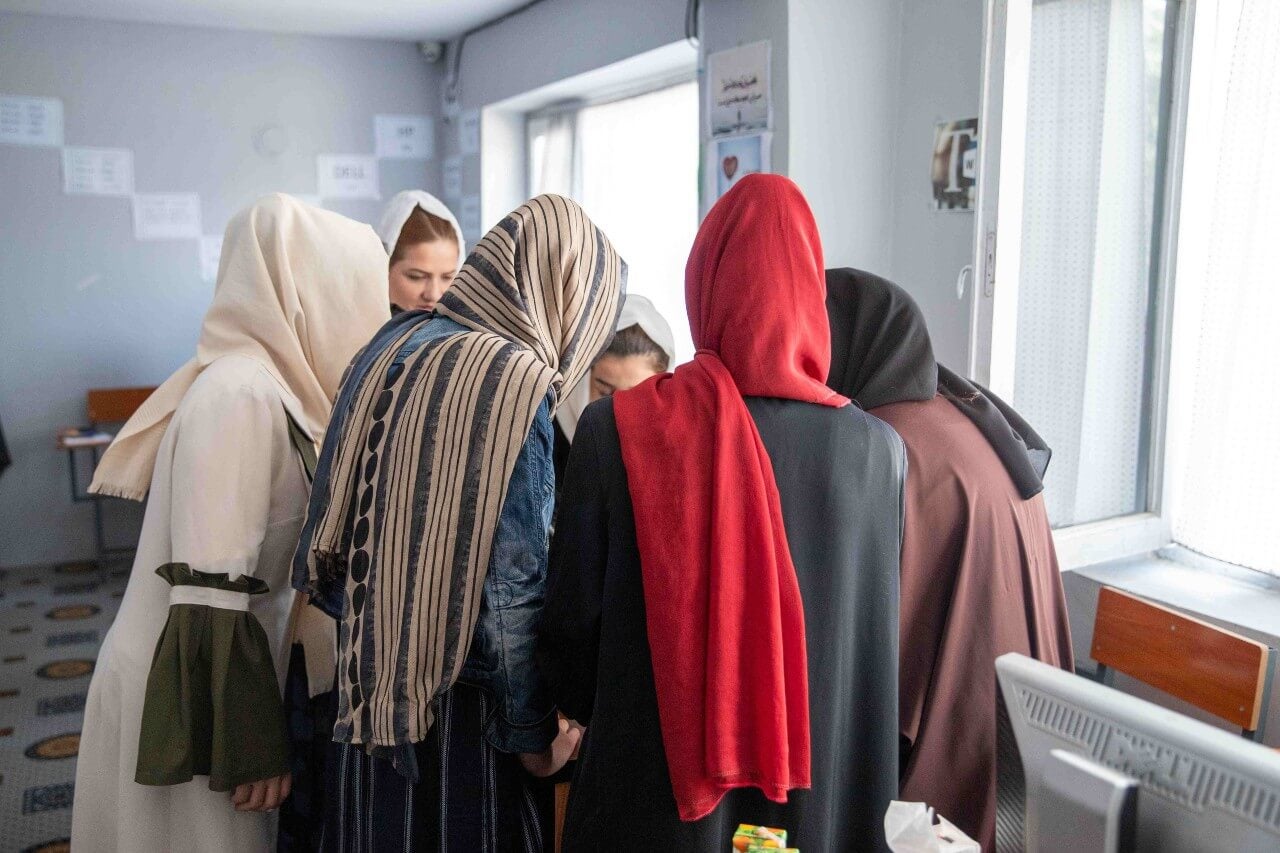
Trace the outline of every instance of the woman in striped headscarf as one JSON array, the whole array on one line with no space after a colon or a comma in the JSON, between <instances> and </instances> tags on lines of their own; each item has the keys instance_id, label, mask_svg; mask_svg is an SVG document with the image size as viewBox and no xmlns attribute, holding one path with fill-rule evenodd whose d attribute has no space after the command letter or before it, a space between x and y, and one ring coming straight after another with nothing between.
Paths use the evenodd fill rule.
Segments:
<instances>
[{"instance_id":1,"label":"woman in striped headscarf","mask_svg":"<svg viewBox=\"0 0 1280 853\"><path fill-rule=\"evenodd\" d=\"M347 850L541 850L541 826L521 767L547 776L564 763L578 736L558 720L531 660L545 581L548 531L554 500L551 418L563 392L578 383L612 335L624 289L625 265L604 235L572 200L545 194L526 203L493 228L475 248L432 318L411 312L392 319L354 361L335 405L294 567L294 585L339 622L338 718L330 757L324 847Z\"/></svg>"}]
</instances>

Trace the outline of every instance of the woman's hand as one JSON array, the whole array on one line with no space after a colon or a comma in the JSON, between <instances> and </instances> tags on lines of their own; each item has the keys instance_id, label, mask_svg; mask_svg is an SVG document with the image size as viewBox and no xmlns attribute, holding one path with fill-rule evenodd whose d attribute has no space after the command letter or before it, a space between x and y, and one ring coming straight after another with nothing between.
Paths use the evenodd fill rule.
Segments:
<instances>
[{"instance_id":1,"label":"woman's hand","mask_svg":"<svg viewBox=\"0 0 1280 853\"><path fill-rule=\"evenodd\" d=\"M559 718L559 733L549 748L541 753L521 753L519 757L522 765L529 774L542 778L553 775L561 769L576 751L582 736L582 727L564 718Z\"/></svg>"},{"instance_id":2,"label":"woman's hand","mask_svg":"<svg viewBox=\"0 0 1280 853\"><path fill-rule=\"evenodd\" d=\"M258 811L269 811L277 809L289 795L291 788L291 774L287 773L281 776L239 785L231 792L231 801L237 811L243 812Z\"/></svg>"}]
</instances>

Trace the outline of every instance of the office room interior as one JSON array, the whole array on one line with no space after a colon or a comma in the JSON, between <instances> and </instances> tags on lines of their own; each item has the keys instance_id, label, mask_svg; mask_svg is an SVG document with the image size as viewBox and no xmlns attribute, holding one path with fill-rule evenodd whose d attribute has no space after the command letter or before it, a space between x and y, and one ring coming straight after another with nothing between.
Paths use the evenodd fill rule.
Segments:
<instances>
[{"instance_id":1,"label":"office room interior","mask_svg":"<svg viewBox=\"0 0 1280 853\"><path fill-rule=\"evenodd\" d=\"M1274 368L1280 360L1280 2L1251 0L0 0L0 851L521 850L1280 851L1280 402Z\"/></svg>"}]
</instances>

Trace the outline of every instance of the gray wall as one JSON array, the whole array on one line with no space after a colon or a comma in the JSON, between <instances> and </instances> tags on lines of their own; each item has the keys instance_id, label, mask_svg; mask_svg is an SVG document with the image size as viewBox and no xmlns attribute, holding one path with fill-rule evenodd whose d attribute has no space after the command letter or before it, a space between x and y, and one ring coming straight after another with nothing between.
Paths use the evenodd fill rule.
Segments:
<instances>
[{"instance_id":1,"label":"gray wall","mask_svg":"<svg viewBox=\"0 0 1280 853\"><path fill-rule=\"evenodd\" d=\"M789 5L790 145L789 173L806 194L820 227L827 266L854 266L887 274L893 206L892 177L895 157L893 132L897 118L901 4L890 0L791 0Z\"/></svg>"},{"instance_id":2,"label":"gray wall","mask_svg":"<svg viewBox=\"0 0 1280 853\"><path fill-rule=\"evenodd\" d=\"M582 74L671 43L684 37L685 0L589 0L546 0L513 17L480 30L466 39L458 66L458 98L461 111L481 109L560 80ZM468 156L463 159L463 195L481 194L480 156ZM439 121L438 148L442 156L458 153L458 130L453 119ZM487 229L508 211L486 211L481 229ZM467 234L468 241L480 235Z\"/></svg>"},{"instance_id":3,"label":"gray wall","mask_svg":"<svg viewBox=\"0 0 1280 853\"><path fill-rule=\"evenodd\" d=\"M427 66L409 43L287 36L0 14L0 93L60 97L65 104L65 144L133 148L137 191L199 191L204 233L219 233L233 212L268 191L315 193L315 153L373 153L372 116L379 112L438 113L439 71ZM92 552L91 511L69 502L65 458L53 448L55 429L84 422L84 392L91 387L156 384L190 356L213 286L201 280L195 241L136 242L128 199L63 195L58 148L0 147L0 417L16 464L0 478L0 566L85 557ZM383 197L407 187L437 187L437 161L380 161ZM255 130L270 123L286 127L290 148L275 161L262 158L251 145ZM117 542L136 535L137 510L114 500L109 517ZM379 202L331 202L328 207L369 222L379 211Z\"/></svg>"},{"instance_id":4,"label":"gray wall","mask_svg":"<svg viewBox=\"0 0 1280 853\"><path fill-rule=\"evenodd\" d=\"M977 115L983 5L975 0L703 0L702 47L704 54L763 39L771 39L774 110L773 168L794 178L807 194L821 229L828 265L855 265L893 278L914 294L927 316L940 360L961 368L968 360L968 307L955 297L955 279L972 254L972 215L932 211L929 170L935 122ZM672 0L641 4L614 0L551 0L476 34L467 41L461 60L460 96L463 109L479 108L683 38L684 1ZM469 157L464 164L464 193L480 193L480 157ZM456 151L456 127L442 122L441 147ZM503 212L486 210L486 227ZM700 131L705 140L705 113Z\"/></svg>"},{"instance_id":5,"label":"gray wall","mask_svg":"<svg viewBox=\"0 0 1280 853\"><path fill-rule=\"evenodd\" d=\"M788 173L806 193L819 224L828 266L854 266L889 277L914 294L926 316L938 358L963 371L968 353L968 303L956 299L955 279L972 254L973 213L941 213L931 209L930 164L935 123L978 115L983 4L976 0L790 0L788 34L790 84Z\"/></svg>"},{"instance_id":6,"label":"gray wall","mask_svg":"<svg viewBox=\"0 0 1280 853\"><path fill-rule=\"evenodd\" d=\"M791 160L790 107L792 99L790 69L790 38L788 16L790 3L779 0L702 0L702 50L704 55L763 40L771 40L771 81L773 104L772 169L777 173L788 174ZM705 145L707 138L707 96L703 88L700 111L700 133Z\"/></svg>"},{"instance_id":7,"label":"gray wall","mask_svg":"<svg viewBox=\"0 0 1280 853\"><path fill-rule=\"evenodd\" d=\"M896 158L892 176L893 209L887 275L912 293L926 315L937 359L963 373L968 359L968 290L964 301L957 299L955 283L961 268L972 261L974 214L933 211L929 169L936 122L977 116L979 107L983 3L978 0L915 0L903 4L900 67L896 88L897 110L896 132L891 142Z\"/></svg>"}]
</instances>

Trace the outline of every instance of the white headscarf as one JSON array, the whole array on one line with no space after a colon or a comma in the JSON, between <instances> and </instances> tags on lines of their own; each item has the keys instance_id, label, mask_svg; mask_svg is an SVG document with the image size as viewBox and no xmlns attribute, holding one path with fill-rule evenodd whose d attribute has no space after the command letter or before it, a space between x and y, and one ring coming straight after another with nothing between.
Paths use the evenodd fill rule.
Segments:
<instances>
[{"instance_id":1,"label":"white headscarf","mask_svg":"<svg viewBox=\"0 0 1280 853\"><path fill-rule=\"evenodd\" d=\"M675 367L675 350L674 339L670 326L650 300L637 294L627 294L615 328L619 332L636 325L666 354L669 369ZM590 373L566 395L556 412L556 420L569 441L573 440L579 418L590 401L589 391Z\"/></svg>"},{"instance_id":2,"label":"white headscarf","mask_svg":"<svg viewBox=\"0 0 1280 853\"><path fill-rule=\"evenodd\" d=\"M386 297L386 257L370 227L332 212L311 207L287 195L272 194L235 215L227 226L213 300L203 322L195 357L166 380L129 419L98 465L90 492L140 500L147 494L160 441L175 410L200 373L217 358L234 354L256 359L279 383L287 410L314 441L322 437L343 372L353 356L390 317Z\"/></svg>"},{"instance_id":3,"label":"white headscarf","mask_svg":"<svg viewBox=\"0 0 1280 853\"><path fill-rule=\"evenodd\" d=\"M387 205L380 220L377 232L388 254L393 252L404 225L415 208L422 208L426 213L439 217L449 223L456 237L458 248L458 268L460 269L466 255L464 238L458 221L446 205L433 195L421 190L406 190L396 194Z\"/></svg>"}]
</instances>

